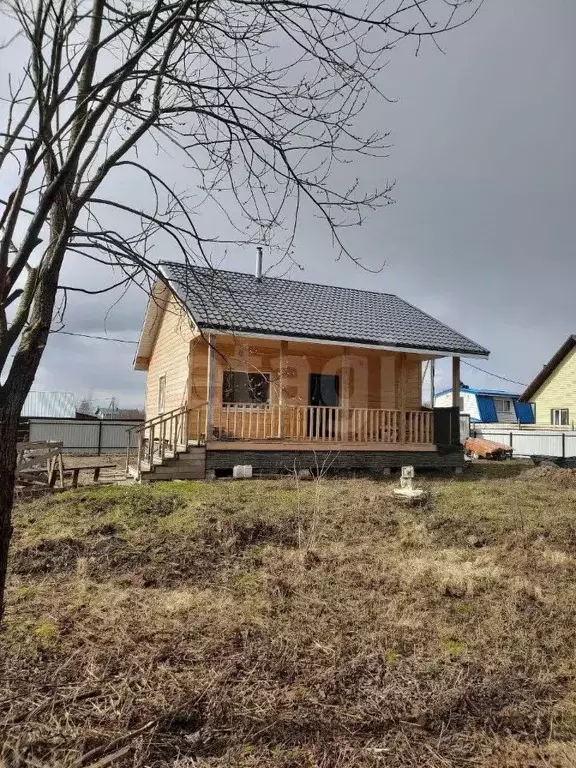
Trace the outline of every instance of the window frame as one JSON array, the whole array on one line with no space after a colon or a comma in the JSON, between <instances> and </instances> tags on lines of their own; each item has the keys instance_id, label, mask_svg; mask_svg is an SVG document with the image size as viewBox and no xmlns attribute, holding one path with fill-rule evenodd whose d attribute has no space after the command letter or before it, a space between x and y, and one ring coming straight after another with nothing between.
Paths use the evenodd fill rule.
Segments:
<instances>
[{"instance_id":1,"label":"window frame","mask_svg":"<svg viewBox=\"0 0 576 768\"><path fill-rule=\"evenodd\" d=\"M166 374L164 374L158 378L158 388L157 407L158 415L162 415L165 411L166 389Z\"/></svg>"},{"instance_id":2,"label":"window frame","mask_svg":"<svg viewBox=\"0 0 576 768\"><path fill-rule=\"evenodd\" d=\"M496 413L507 414L511 414L513 411L513 404L511 398L499 397L494 397L494 405ZM498 403L506 405L506 408L498 408Z\"/></svg>"},{"instance_id":3,"label":"window frame","mask_svg":"<svg viewBox=\"0 0 576 768\"><path fill-rule=\"evenodd\" d=\"M238 406L246 408L265 408L270 405L271 389L271 372L227 370L224 370L222 381L222 404L225 406ZM266 384L265 390L266 400L239 400L227 399L227 393L230 389L226 382L226 378L230 376L237 376L239 375L248 377L248 385L243 389L248 392L257 388L249 382L250 377L262 377L263 382ZM234 394L234 385L231 392Z\"/></svg>"},{"instance_id":4,"label":"window frame","mask_svg":"<svg viewBox=\"0 0 576 768\"><path fill-rule=\"evenodd\" d=\"M563 426L568 427L570 423L569 414L569 408L552 408L550 412L550 422L552 426ZM558 415L558 421L555 421L555 415ZM565 414L565 422L563 418Z\"/></svg>"}]
</instances>

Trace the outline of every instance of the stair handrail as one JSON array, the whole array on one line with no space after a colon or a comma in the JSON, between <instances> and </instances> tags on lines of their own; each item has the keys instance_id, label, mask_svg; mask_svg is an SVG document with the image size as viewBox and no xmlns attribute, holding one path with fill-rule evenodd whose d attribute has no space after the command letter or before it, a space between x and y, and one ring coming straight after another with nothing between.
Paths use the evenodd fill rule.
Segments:
<instances>
[{"instance_id":1,"label":"stair handrail","mask_svg":"<svg viewBox=\"0 0 576 768\"><path fill-rule=\"evenodd\" d=\"M163 413L130 428L131 431L139 432L170 418L177 413L181 413L190 410L185 406L179 406L179 407Z\"/></svg>"},{"instance_id":2,"label":"stair handrail","mask_svg":"<svg viewBox=\"0 0 576 768\"><path fill-rule=\"evenodd\" d=\"M173 450L175 450L178 440L179 427L187 439L187 421L189 414L206 406L206 401L191 408L184 405L158 415L137 425L132 426L127 429L126 474L129 475L130 458L132 443L132 433L138 435L137 458L137 473L140 473L146 433L149 430L150 436L148 451L149 464L153 463L155 429L160 426L159 438L161 442L159 446L160 458L164 459L166 432L166 424L175 420L173 435L172 432L173 425L170 423L170 438L173 438ZM179 423L179 417L183 417L183 422Z\"/></svg>"}]
</instances>

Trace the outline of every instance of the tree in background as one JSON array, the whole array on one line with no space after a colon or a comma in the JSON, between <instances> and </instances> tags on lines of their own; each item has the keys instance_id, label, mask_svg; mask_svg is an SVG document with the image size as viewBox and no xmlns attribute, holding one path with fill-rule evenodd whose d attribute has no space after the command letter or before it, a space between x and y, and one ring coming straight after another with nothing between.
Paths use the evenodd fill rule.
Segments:
<instances>
[{"instance_id":1,"label":"tree in background","mask_svg":"<svg viewBox=\"0 0 576 768\"><path fill-rule=\"evenodd\" d=\"M326 0L0 0L3 142L0 157L0 339L0 620L9 549L18 417L50 335L61 319L69 292L100 293L87 284L62 285L63 261L88 259L114 271L109 289L135 282L148 290L157 273L151 248L161 244L187 261L209 264L209 248L221 243L276 242L280 232L283 252L289 254L300 212L309 209L323 220L338 247L345 251L340 228L360 222L365 211L388 202L390 189L366 190L360 178L350 181L350 167L360 155L383 157L386 151L386 134L360 130L358 118L372 96L378 96L377 77L391 51L406 39L416 47L465 22L477 12L481 0ZM188 170L186 189L177 189L169 172L170 162ZM214 232L207 228L206 210L219 210L220 223ZM136 182L145 203L136 205L125 190Z\"/></svg>"},{"instance_id":2,"label":"tree in background","mask_svg":"<svg viewBox=\"0 0 576 768\"><path fill-rule=\"evenodd\" d=\"M93 415L95 411L94 397L92 391L89 391L77 404L76 409L78 413L83 414L89 415Z\"/></svg>"}]
</instances>

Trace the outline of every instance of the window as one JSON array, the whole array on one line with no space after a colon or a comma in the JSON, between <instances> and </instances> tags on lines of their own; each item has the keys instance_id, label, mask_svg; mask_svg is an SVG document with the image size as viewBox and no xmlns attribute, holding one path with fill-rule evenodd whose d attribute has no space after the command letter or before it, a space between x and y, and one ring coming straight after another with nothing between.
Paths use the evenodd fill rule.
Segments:
<instances>
[{"instance_id":1,"label":"window","mask_svg":"<svg viewBox=\"0 0 576 768\"><path fill-rule=\"evenodd\" d=\"M162 414L164 412L165 404L166 376L165 375L159 378L158 393L158 414Z\"/></svg>"},{"instance_id":2,"label":"window","mask_svg":"<svg viewBox=\"0 0 576 768\"><path fill-rule=\"evenodd\" d=\"M465 407L464 399L465 398L461 396L459 399L459 408L461 412L463 412Z\"/></svg>"},{"instance_id":3,"label":"window","mask_svg":"<svg viewBox=\"0 0 576 768\"><path fill-rule=\"evenodd\" d=\"M230 404L267 404L269 401L270 375L268 374L225 371L223 381L223 402Z\"/></svg>"},{"instance_id":4,"label":"window","mask_svg":"<svg viewBox=\"0 0 576 768\"><path fill-rule=\"evenodd\" d=\"M551 424L558 426L569 426L569 409L551 409Z\"/></svg>"},{"instance_id":5,"label":"window","mask_svg":"<svg viewBox=\"0 0 576 768\"><path fill-rule=\"evenodd\" d=\"M512 401L509 399L495 398L494 402L495 404L495 408L497 413L512 413Z\"/></svg>"}]
</instances>

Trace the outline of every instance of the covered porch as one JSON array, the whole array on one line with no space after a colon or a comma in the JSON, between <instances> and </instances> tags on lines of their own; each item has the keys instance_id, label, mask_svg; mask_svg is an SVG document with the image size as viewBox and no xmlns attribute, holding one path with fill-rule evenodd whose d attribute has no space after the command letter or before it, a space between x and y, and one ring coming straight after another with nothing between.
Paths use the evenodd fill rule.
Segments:
<instances>
[{"instance_id":1,"label":"covered porch","mask_svg":"<svg viewBox=\"0 0 576 768\"><path fill-rule=\"evenodd\" d=\"M302 389L283 386L283 367L274 375L257 372L259 378L252 380L254 402L226 402L226 373L253 375L253 364L244 357L241 363L229 357L216 362L215 345L202 358L198 353L191 359L196 378L205 359L204 377L206 400L160 413L137 429L137 445L133 475L142 478L143 473L153 473L152 479L203 477L205 471L225 471L237 464L249 464L261 472L285 471L287 466L307 467L315 461L327 462L344 470L366 469L372 471L409 464L428 467L460 467L463 460L459 434L460 358L452 358L453 406L444 408L406 407L407 402L413 403L421 398L421 364L418 360L417 377L408 378L409 363L404 353L394 354L381 365L380 391L365 386L370 380L371 360L355 356L361 375L354 376L351 355L315 361L303 356L297 358L295 379L302 382ZM307 400L319 395L313 389L324 375L328 384L318 397L337 402L333 405L308 405L295 402L302 391ZM391 400L401 407L359 407L356 402L374 401L379 398ZM265 359L263 369L274 372L273 362ZM127 470L133 461L128 449ZM386 372L399 373L398 377L389 378Z\"/></svg>"},{"instance_id":2,"label":"covered porch","mask_svg":"<svg viewBox=\"0 0 576 768\"><path fill-rule=\"evenodd\" d=\"M460 398L460 357L452 357L452 408L436 409L422 405L422 375L424 362L433 370L438 354L307 343L286 340L236 339L212 336L198 342L191 357L188 437L191 442L219 450L243 450L248 442L252 449L277 450L283 446L292 450L410 450L435 451L438 444L454 444L452 421L457 421Z\"/></svg>"}]
</instances>

